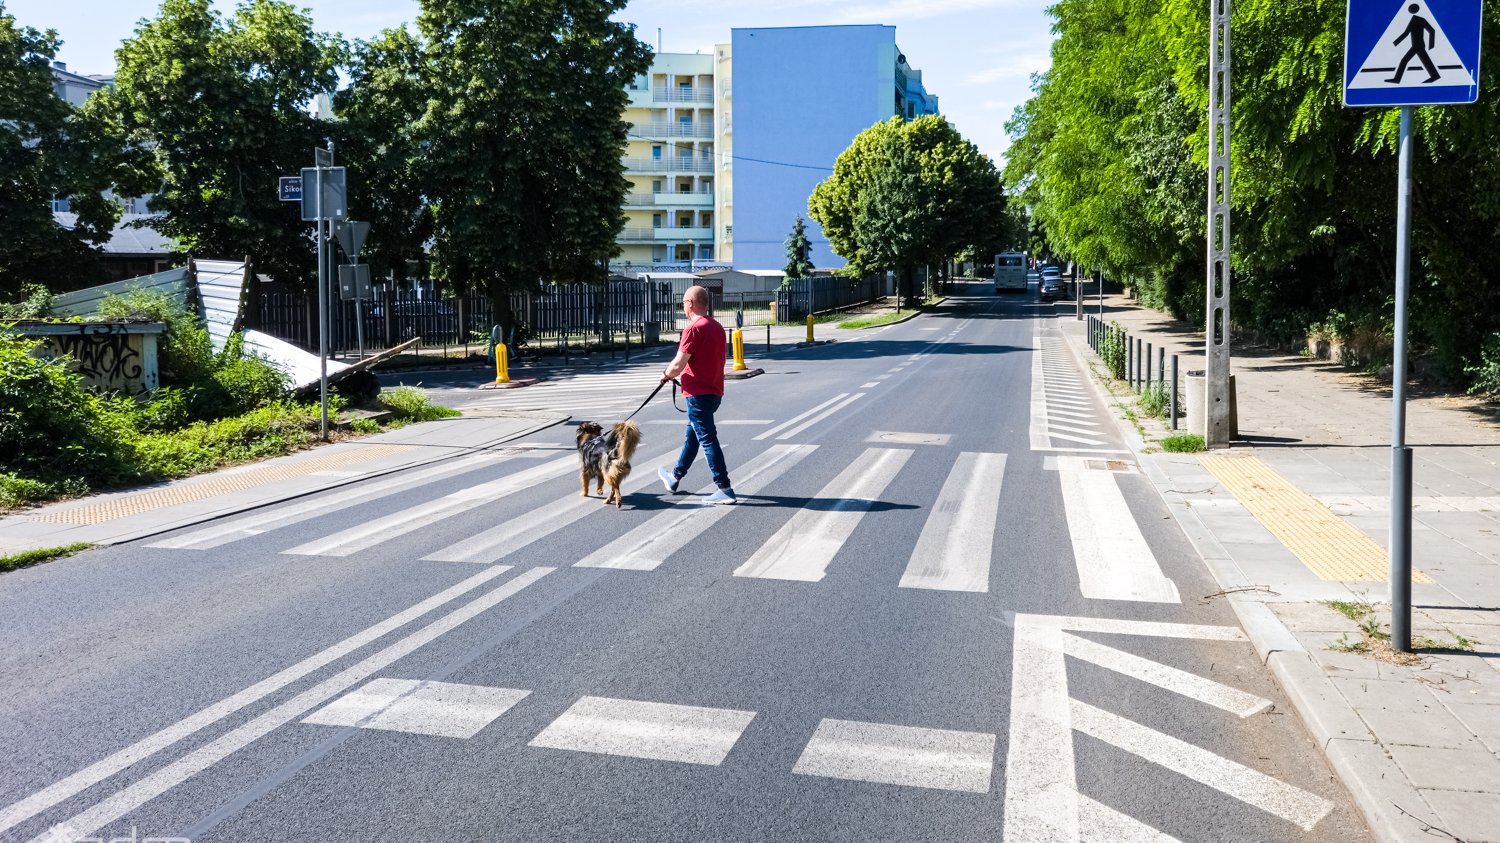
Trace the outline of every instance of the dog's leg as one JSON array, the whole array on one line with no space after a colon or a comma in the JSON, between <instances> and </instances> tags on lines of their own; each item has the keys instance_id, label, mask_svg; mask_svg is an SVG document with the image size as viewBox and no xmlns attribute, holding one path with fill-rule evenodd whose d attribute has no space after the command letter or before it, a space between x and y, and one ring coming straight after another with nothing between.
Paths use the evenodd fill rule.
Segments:
<instances>
[{"instance_id":1,"label":"dog's leg","mask_svg":"<svg viewBox=\"0 0 1500 843\"><path fill-rule=\"evenodd\" d=\"M621 508L622 504L622 499L620 487L612 485L611 488L611 493L617 509Z\"/></svg>"},{"instance_id":2,"label":"dog's leg","mask_svg":"<svg viewBox=\"0 0 1500 843\"><path fill-rule=\"evenodd\" d=\"M582 483L582 490L581 495L585 497L589 497L589 478L586 471L581 471L580 475Z\"/></svg>"}]
</instances>

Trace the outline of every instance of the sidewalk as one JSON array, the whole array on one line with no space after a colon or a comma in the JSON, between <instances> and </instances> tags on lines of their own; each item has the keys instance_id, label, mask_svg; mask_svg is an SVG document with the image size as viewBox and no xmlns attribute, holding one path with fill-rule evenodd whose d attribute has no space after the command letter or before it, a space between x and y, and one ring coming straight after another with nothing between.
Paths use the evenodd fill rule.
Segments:
<instances>
[{"instance_id":1,"label":"sidewalk","mask_svg":"<svg viewBox=\"0 0 1500 843\"><path fill-rule=\"evenodd\" d=\"M1415 448L1413 537L1415 657L1392 653L1379 636L1388 631L1387 539L1389 503L1391 401L1389 388L1326 363L1262 349L1234 348L1240 442L1208 454L1161 453L1152 443L1172 432L1160 421L1142 418L1145 438L1131 424L1121 424L1151 479L1216 577L1223 591L1200 599L1227 599L1380 840L1500 842L1500 427L1476 401L1416 393L1407 406L1408 443ZM1182 357L1183 370L1202 368L1202 334L1120 298L1106 296L1104 318ZM1058 324L1082 361L1096 361L1071 304L1059 310ZM1125 408L1135 401L1125 392L1113 399ZM1097 299L1089 299L1085 313L1098 314Z\"/></svg>"},{"instance_id":2,"label":"sidewalk","mask_svg":"<svg viewBox=\"0 0 1500 843\"><path fill-rule=\"evenodd\" d=\"M44 506L0 518L0 556L36 548L58 547L76 543L109 545L134 540L397 472L496 448L509 441L564 421L566 417L556 413L480 411L468 412L462 417L422 423L356 440L327 445L265 461L236 466L180 480Z\"/></svg>"}]
</instances>

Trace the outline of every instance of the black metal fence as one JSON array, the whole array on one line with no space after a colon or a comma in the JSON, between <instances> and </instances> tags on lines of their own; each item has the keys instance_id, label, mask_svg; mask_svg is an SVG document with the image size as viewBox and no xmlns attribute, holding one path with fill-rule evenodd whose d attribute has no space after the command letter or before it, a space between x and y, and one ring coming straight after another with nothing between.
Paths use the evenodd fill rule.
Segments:
<instances>
[{"instance_id":1,"label":"black metal fence","mask_svg":"<svg viewBox=\"0 0 1500 843\"><path fill-rule=\"evenodd\" d=\"M583 284L553 286L538 294L518 293L511 295L511 308L532 339L580 344L613 342L628 332L639 340L643 333L675 331L676 301L669 282L621 281L602 286ZM365 349L389 348L418 336L423 347L486 344L493 321L490 298L476 293L446 299L429 285L407 289L378 288L366 302L332 301L329 338L332 351L347 351L356 348L362 323ZM312 351L317 345L316 295L260 289L250 310L249 326Z\"/></svg>"},{"instance_id":2,"label":"black metal fence","mask_svg":"<svg viewBox=\"0 0 1500 843\"><path fill-rule=\"evenodd\" d=\"M808 316L829 312L856 305L873 303L884 294L887 282L882 274L872 274L860 279L851 279L838 276L791 279L778 290L776 296L776 319L780 322L800 322Z\"/></svg>"}]
</instances>

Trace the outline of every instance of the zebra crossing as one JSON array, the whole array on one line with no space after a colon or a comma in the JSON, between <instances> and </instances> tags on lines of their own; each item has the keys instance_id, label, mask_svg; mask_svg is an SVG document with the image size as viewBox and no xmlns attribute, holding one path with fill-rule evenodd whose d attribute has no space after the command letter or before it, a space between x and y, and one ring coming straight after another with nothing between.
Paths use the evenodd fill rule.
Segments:
<instances>
[{"instance_id":1,"label":"zebra crossing","mask_svg":"<svg viewBox=\"0 0 1500 843\"><path fill-rule=\"evenodd\" d=\"M616 514L604 511L597 498L579 496L572 481L577 458L562 445L475 455L331 495L246 514L161 538L147 546L167 550L208 550L302 524L299 541L274 552L299 557L349 557L395 541L441 537L441 543L417 549L420 561L490 566L499 563L651 572L731 519L749 517L757 499L787 498L786 519L758 548L723 571L737 579L809 583L825 581L869 514L893 507L890 490L910 464L940 465L946 479L930 500L916 504L926 515L893 586L902 589L984 594L990 592L992 571L1003 561L1004 542L997 543L997 526L1009 460L1006 453L917 448L947 441L945 434L878 431L845 463L822 469L833 475L813 494L792 495L783 485L806 476L807 460L824 446L775 441L735 470L742 507L703 507L707 486L691 495L667 498L668 506L578 556L542 539L586 525L606 526ZM1176 587L1163 573L1118 484L1132 464L1077 455L1047 456L1043 466L1058 478L1081 594L1088 599L1180 603ZM399 496L419 499L402 509L309 539L305 532L311 519ZM670 449L639 460L622 487L626 496L655 493L657 468L671 465L677 454ZM457 535L450 528L458 516L513 500L538 498L537 504ZM500 475L445 494L424 498L421 490L430 484L459 482L478 472Z\"/></svg>"},{"instance_id":2,"label":"zebra crossing","mask_svg":"<svg viewBox=\"0 0 1500 843\"><path fill-rule=\"evenodd\" d=\"M469 406L493 410L533 411L544 410L563 412L580 419L624 417L638 406L660 382L662 362L630 363L614 370L598 372L572 369L557 369L548 373L547 379L521 389L493 390Z\"/></svg>"},{"instance_id":3,"label":"zebra crossing","mask_svg":"<svg viewBox=\"0 0 1500 843\"><path fill-rule=\"evenodd\" d=\"M1123 449L1113 448L1107 432L1107 425L1095 415L1096 404L1088 394L1084 375L1080 374L1064 341L1059 337L1040 334L1033 335L1030 441L1032 450L1107 453L1126 453Z\"/></svg>"}]
</instances>

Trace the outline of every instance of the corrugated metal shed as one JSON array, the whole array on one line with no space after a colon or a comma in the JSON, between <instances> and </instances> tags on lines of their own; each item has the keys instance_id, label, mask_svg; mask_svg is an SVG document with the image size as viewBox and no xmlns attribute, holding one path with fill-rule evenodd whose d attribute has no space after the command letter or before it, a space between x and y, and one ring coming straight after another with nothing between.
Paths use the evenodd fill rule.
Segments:
<instances>
[{"instance_id":1,"label":"corrugated metal shed","mask_svg":"<svg viewBox=\"0 0 1500 843\"><path fill-rule=\"evenodd\" d=\"M51 307L53 313L59 316L87 316L97 313L101 302L106 296L123 294L132 289L165 293L181 305L185 306L187 301L189 272L187 268L179 268L151 275L53 296Z\"/></svg>"},{"instance_id":2,"label":"corrugated metal shed","mask_svg":"<svg viewBox=\"0 0 1500 843\"><path fill-rule=\"evenodd\" d=\"M222 351L228 339L240 326L246 285L250 280L248 263L194 259L193 265L198 293L199 314L203 319L209 332L214 352Z\"/></svg>"}]
</instances>

